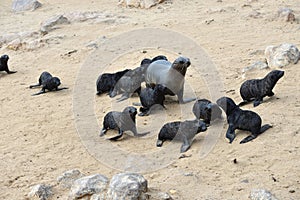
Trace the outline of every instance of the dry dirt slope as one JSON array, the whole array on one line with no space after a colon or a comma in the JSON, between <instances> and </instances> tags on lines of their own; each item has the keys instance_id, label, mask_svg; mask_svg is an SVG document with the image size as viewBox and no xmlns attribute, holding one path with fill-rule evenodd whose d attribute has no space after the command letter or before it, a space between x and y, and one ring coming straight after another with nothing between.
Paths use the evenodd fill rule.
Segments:
<instances>
[{"instance_id":1,"label":"dry dirt slope","mask_svg":"<svg viewBox=\"0 0 300 200\"><path fill-rule=\"evenodd\" d=\"M125 18L125 23L94 23L90 21L61 26L47 36L64 36L62 40L32 51L13 51L2 48L0 53L10 55L10 68L19 72L12 75L0 74L1 125L1 138L0 147L1 151L0 194L1 199L24 199L31 186L38 183L55 184L56 177L66 170L76 168L87 174L101 173L109 177L120 171L103 164L90 155L82 144L76 131L72 109L72 101L74 85L78 71L92 50L85 45L104 36L108 39L131 30L147 27L165 28L179 32L191 38L205 49L217 67L226 91L231 91L227 95L240 102L238 88L243 81L240 69L264 57L258 50L264 50L267 45L275 45L285 42L293 43L299 47L300 32L298 23L285 23L274 17L280 7L291 7L299 20L300 8L297 1L244 1L230 0L221 2L183 1L162 4L160 8L153 8L149 10L129 9L117 7L115 2L107 1L91 1L67 0L63 2L55 0L51 1L40 1L45 5L36 11L15 14L10 11L11 1L3 0L0 3L1 28L0 35L16 32L38 30L40 22L56 14L75 11L104 11ZM285 68L285 75L275 88L275 97L258 107L245 106L261 115L264 122L274 124L273 128L249 144L239 146L238 142L247 134L241 131L233 144L229 145L224 136L226 129L225 125L214 149L204 159L200 159L198 154L205 138L210 132L197 136L188 153L191 157L174 161L171 165L153 172L143 173L149 181L150 188L164 191L175 190L174 199L247 199L249 192L252 188L265 188L272 191L279 199L300 199L299 170L299 115L300 111L299 74L299 63ZM35 97L30 96L34 91L27 89L28 85L36 82L39 75L44 69L62 78L63 86L67 86L71 89ZM133 52L112 62L112 66L117 69L134 67L143 56L154 56L150 53L145 55ZM94 99L97 103L95 110L100 122L105 113L109 111L111 102L107 96ZM189 76L196 67L192 65L188 75L189 83L195 87L196 96L210 98L209 94L202 91L203 85L197 78ZM127 138L116 144L120 147L134 151L140 141L134 138ZM146 147L154 149L155 136L153 135L148 142L142 141ZM176 57L178 52L157 51L152 53L166 54L171 58ZM268 71L261 71L250 74L248 78L261 77ZM54 198L66 199L66 192L59 192ZM254 10L260 13L257 18L249 17ZM64 54L75 49L79 51L69 56ZM169 120L178 120L179 116L175 113ZM235 158L239 161L236 165L231 161ZM209 25L204 22L214 19ZM189 172L192 176L184 176Z\"/></svg>"}]
</instances>

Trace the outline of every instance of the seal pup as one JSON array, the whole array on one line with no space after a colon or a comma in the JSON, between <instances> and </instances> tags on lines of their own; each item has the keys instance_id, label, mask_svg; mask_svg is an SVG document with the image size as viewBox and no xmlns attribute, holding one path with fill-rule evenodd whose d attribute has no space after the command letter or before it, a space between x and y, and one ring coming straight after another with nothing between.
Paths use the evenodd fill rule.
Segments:
<instances>
[{"instance_id":1,"label":"seal pup","mask_svg":"<svg viewBox=\"0 0 300 200\"><path fill-rule=\"evenodd\" d=\"M182 153L187 151L190 147L192 143L192 141L194 137L197 133L206 131L207 127L205 123L200 120L196 120L176 121L168 123L167 123L161 128L159 133L158 135L158 139L156 145L157 147L161 147L164 141L169 140L181 141L182 143L181 149L180 152Z\"/></svg>"},{"instance_id":2,"label":"seal pup","mask_svg":"<svg viewBox=\"0 0 300 200\"><path fill-rule=\"evenodd\" d=\"M121 112L116 111L112 111L106 114L103 121L103 127L100 133L100 137L102 136L110 129L118 130L118 135L108 139L110 140L114 140L114 141L122 137L124 131L131 131L134 135L135 136L140 137L145 135L149 133L150 132L143 133L139 133L137 132L136 123L136 117L137 111L136 107L128 106Z\"/></svg>"},{"instance_id":3,"label":"seal pup","mask_svg":"<svg viewBox=\"0 0 300 200\"><path fill-rule=\"evenodd\" d=\"M180 104L181 103L187 103L195 100L197 98L192 98L184 100L183 97L184 84L184 80L187 69L190 65L191 63L189 59L190 58L183 57L179 57L172 63L168 61L164 60L158 60L150 64L147 69L145 75L146 86L154 88L155 84L161 84L167 88L165 95L177 95Z\"/></svg>"},{"instance_id":4,"label":"seal pup","mask_svg":"<svg viewBox=\"0 0 300 200\"><path fill-rule=\"evenodd\" d=\"M193 106L192 111L195 116L197 119L201 119L209 126L211 121L213 121L217 119L221 119L222 117L222 111L217 104L213 103L210 101L206 99L200 99L196 100Z\"/></svg>"},{"instance_id":5,"label":"seal pup","mask_svg":"<svg viewBox=\"0 0 300 200\"><path fill-rule=\"evenodd\" d=\"M164 103L165 98L164 94L165 92L165 88L163 85L159 84L158 84L153 88L155 89L150 88L146 88L141 91L140 96L140 101L142 105L142 107L140 107L140 111L139 116L145 116L149 115L152 107L153 106L157 104L163 106L161 107L165 108Z\"/></svg>"},{"instance_id":6,"label":"seal pup","mask_svg":"<svg viewBox=\"0 0 300 200\"><path fill-rule=\"evenodd\" d=\"M61 83L59 78L57 77L53 77L50 73L45 71L45 72L42 73L39 78L38 83L34 85L30 85L29 88L33 88L37 87L42 86L42 87L41 91L32 95L39 95L45 93L46 93L46 89L50 91L57 91L65 89L69 89L65 87L61 88L58 88L58 87Z\"/></svg>"},{"instance_id":7,"label":"seal pup","mask_svg":"<svg viewBox=\"0 0 300 200\"><path fill-rule=\"evenodd\" d=\"M99 76L96 82L97 95L100 95L104 93L108 93L110 94L113 90L116 84L123 75L129 71L129 69L124 69L126 70L115 72L117 73L104 73Z\"/></svg>"},{"instance_id":8,"label":"seal pup","mask_svg":"<svg viewBox=\"0 0 300 200\"><path fill-rule=\"evenodd\" d=\"M262 79L256 79L248 80L243 83L240 88L240 94L243 100L239 105L240 106L244 105L250 101L254 101L253 104L254 107L258 106L262 102L264 97L268 96L270 97L274 95L275 94L271 91L275 86L278 80L284 75L284 71L276 70L274 70L270 72Z\"/></svg>"},{"instance_id":9,"label":"seal pup","mask_svg":"<svg viewBox=\"0 0 300 200\"><path fill-rule=\"evenodd\" d=\"M8 73L6 74L12 74L18 72L16 71L10 71L8 67L8 63L7 65L9 58L9 56L7 55L2 55L0 58L0 71L4 71Z\"/></svg>"},{"instance_id":10,"label":"seal pup","mask_svg":"<svg viewBox=\"0 0 300 200\"><path fill-rule=\"evenodd\" d=\"M143 59L141 62L140 66L132 70L130 70L119 79L113 90L110 94L111 99L112 98L119 94L122 94L122 96L116 100L118 100L118 102L128 99L132 94L136 92L139 96L140 95L141 89L141 85L145 80L145 72L150 63L151 63L158 60L167 60L166 56L161 55L154 57L152 60L148 58Z\"/></svg>"},{"instance_id":11,"label":"seal pup","mask_svg":"<svg viewBox=\"0 0 300 200\"><path fill-rule=\"evenodd\" d=\"M226 97L222 97L217 100L217 104L224 110L227 116L228 128L227 132L226 133L226 138L228 138L231 144L235 137L235 130L238 129L247 131L251 131L251 135L243 139L240 143L245 143L250 141L254 139L259 135L264 132L268 129L272 127L271 125L267 124L261 126L262 122L261 117L256 113L252 111L240 109L231 98Z\"/></svg>"}]
</instances>

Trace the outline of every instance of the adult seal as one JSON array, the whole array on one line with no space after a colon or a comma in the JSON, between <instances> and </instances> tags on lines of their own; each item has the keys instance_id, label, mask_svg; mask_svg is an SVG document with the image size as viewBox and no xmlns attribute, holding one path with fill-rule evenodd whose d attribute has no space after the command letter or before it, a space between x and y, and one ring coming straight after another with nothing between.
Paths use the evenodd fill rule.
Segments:
<instances>
[{"instance_id":1,"label":"adult seal","mask_svg":"<svg viewBox=\"0 0 300 200\"><path fill-rule=\"evenodd\" d=\"M42 86L42 88L40 92L33 94L34 95L39 95L47 92L46 91L46 90L53 91L57 91L65 89L69 89L65 87L61 88L58 88L58 87L61 83L59 78L58 77L54 77L48 72L43 72L40 76L37 84L33 85L30 85L29 88L33 88L37 87Z\"/></svg>"},{"instance_id":2,"label":"adult seal","mask_svg":"<svg viewBox=\"0 0 300 200\"><path fill-rule=\"evenodd\" d=\"M269 73L262 79L256 79L248 80L243 83L240 88L240 94L243 100L244 101L239 104L239 106L241 106L251 101L255 101L253 103L254 108L255 107L262 103L264 97L268 96L270 97L274 95L275 94L271 91L275 86L278 80L284 75L284 71L276 70L274 70Z\"/></svg>"},{"instance_id":3,"label":"adult seal","mask_svg":"<svg viewBox=\"0 0 300 200\"><path fill-rule=\"evenodd\" d=\"M156 145L157 147L161 147L164 141L169 140L181 141L182 143L181 149L180 152L182 153L187 151L190 147L193 139L197 133L206 131L207 129L206 125L205 123L197 119L195 120L178 121L167 123L162 127L158 135L158 137Z\"/></svg>"},{"instance_id":4,"label":"adult seal","mask_svg":"<svg viewBox=\"0 0 300 200\"><path fill-rule=\"evenodd\" d=\"M146 71L145 76L146 86L154 88L155 84L160 84L166 87L167 87L167 89L165 93L167 95L177 95L180 104L181 103L187 103L195 100L195 98L185 99L184 101L183 97L184 85L185 76L187 69L190 65L191 63L189 59L190 58L183 57L179 57L172 63L168 61L164 60L159 60L154 62L149 65Z\"/></svg>"},{"instance_id":5,"label":"adult seal","mask_svg":"<svg viewBox=\"0 0 300 200\"><path fill-rule=\"evenodd\" d=\"M128 106L121 112L116 111L112 111L106 114L103 120L103 127L100 133L100 136L104 136L108 129L118 130L118 135L108 139L111 140L117 140L123 136L124 131L131 131L134 135L135 136L140 137L145 135L149 133L150 132L143 133L139 133L137 132L136 123L136 117L137 111L136 107Z\"/></svg>"},{"instance_id":6,"label":"adult seal","mask_svg":"<svg viewBox=\"0 0 300 200\"><path fill-rule=\"evenodd\" d=\"M0 71L4 71L8 74L12 74L18 72L16 71L10 71L8 67L8 63L9 57L8 55L2 55L0 58Z\"/></svg>"},{"instance_id":7,"label":"adult seal","mask_svg":"<svg viewBox=\"0 0 300 200\"><path fill-rule=\"evenodd\" d=\"M193 114L195 115L197 119L201 119L208 125L210 125L210 122L215 120L217 119L221 119L222 117L222 111L217 104L213 103L210 101L206 99L199 99L195 101L195 102L192 109Z\"/></svg>"},{"instance_id":8,"label":"adult seal","mask_svg":"<svg viewBox=\"0 0 300 200\"><path fill-rule=\"evenodd\" d=\"M231 144L235 137L235 130L238 129L247 131L251 131L251 135L243 139L240 143L246 143L254 139L259 135L266 131L268 129L272 127L271 125L267 124L261 126L262 122L261 117L256 113L252 111L240 109L231 98L225 97L221 97L221 98L217 100L217 104L224 110L227 116L228 128L226 134L226 138L228 138Z\"/></svg>"}]
</instances>

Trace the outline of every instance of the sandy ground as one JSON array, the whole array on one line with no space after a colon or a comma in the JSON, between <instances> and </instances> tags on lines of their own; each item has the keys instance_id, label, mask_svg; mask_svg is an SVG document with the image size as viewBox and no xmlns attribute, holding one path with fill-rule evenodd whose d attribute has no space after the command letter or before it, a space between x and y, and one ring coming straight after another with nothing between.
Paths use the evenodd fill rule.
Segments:
<instances>
[{"instance_id":1,"label":"sandy ground","mask_svg":"<svg viewBox=\"0 0 300 200\"><path fill-rule=\"evenodd\" d=\"M57 1L42 1L43 7L35 11L17 14L11 13L11 1L4 0L0 1L1 35L17 32L38 30L41 22L56 14L78 11L104 11L119 17L115 23L94 23L90 21L61 26L47 35L53 36L64 35L63 39L33 51L0 49L0 54L10 55L9 67L19 73L10 75L0 72L1 139L0 146L1 151L0 174L0 199L25 199L30 187L39 183L56 185L56 178L67 170L76 168L87 174L100 173L110 178L121 170L117 167L101 162L101 151L95 156L84 145L76 129L76 117L73 113L75 82L80 69L90 67L83 64L92 53L94 49L85 47L89 42L107 40L126 32L147 27L160 28L178 32L191 39L205 50L216 67L224 89L216 88L237 102L241 100L239 93L239 87L244 80L241 73L242 68L263 59L263 51L267 45L277 45L285 42L292 43L300 47L300 23L287 23L276 18L277 10L283 7L294 9L298 20L300 15L299 3L291 0L270 2L265 0L249 1L226 0L222 2L186 1L168 1L157 7L147 10L122 8L117 6L117 2L107 0L85 1L73 0ZM271 123L274 127L253 141L243 145L238 144L248 133L239 131L233 144L229 144L224 135L228 126L222 124L214 147L205 158L200 158L199 153L210 131L200 134L196 137L191 149L187 152L188 158L170 160L170 164L159 169L146 171L142 174L148 179L150 189L172 193L173 199L247 199L252 188L263 188L269 190L279 199L300 199L299 122L300 104L299 81L299 63L284 68L285 75L274 88L275 96L256 108L249 105L243 107L259 113L265 123ZM168 111L158 111L149 117L137 118L138 129L151 131L151 135L143 139L134 138L126 135L121 141L113 144L115 148L122 151L140 153L157 151L155 144L157 132L162 124L168 121L190 119L194 118L190 112L193 103L185 104L182 112L173 98L168 98L166 104ZM146 53L133 49L111 61L110 66L104 70L108 72L136 67L143 57L152 57L158 54L164 54L173 61L180 53L172 50L149 49ZM38 90L29 90L28 85L36 82L41 72L46 70L61 78L63 84L71 89L34 97L30 95ZM212 91L208 91L202 75L197 74L197 68L191 58L192 65L186 74L187 81L199 98L211 98ZM107 96L94 97L94 111L100 125L104 115L113 108L121 108L139 100L135 97L118 106ZM248 74L247 78L263 77L270 70L262 70ZM90 133L96 144L109 143L95 133ZM67 199L67 191L62 192L57 190L53 198ZM93 78L103 72L103 66L99 63L99 72L91 77L93 83L97 80ZM163 153L156 161L169 159L168 153ZM103 157L113 155L112 148L103 152ZM261 14L255 18L250 16L255 10ZM110 157L117 162L123 158ZM78 52L67 55L72 49ZM179 151L180 143L174 151ZM166 144L164 150L171 146ZM232 163L235 158L238 164Z\"/></svg>"}]
</instances>

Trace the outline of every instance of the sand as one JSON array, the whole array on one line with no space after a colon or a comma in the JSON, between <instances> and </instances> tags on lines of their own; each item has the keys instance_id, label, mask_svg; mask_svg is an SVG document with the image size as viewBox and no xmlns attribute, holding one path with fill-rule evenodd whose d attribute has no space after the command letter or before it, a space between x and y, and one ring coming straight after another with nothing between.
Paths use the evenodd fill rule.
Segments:
<instances>
[{"instance_id":1,"label":"sand","mask_svg":"<svg viewBox=\"0 0 300 200\"><path fill-rule=\"evenodd\" d=\"M82 69L89 71L89 62L99 66L98 71L87 78L87 83L93 83L93 88L86 89L92 99L95 118L99 129L104 115L112 109L118 110L139 100L136 96L120 104L106 96L94 97L96 77L101 73L136 67L143 58L163 54L172 61L182 53L191 58L192 64L186 75L187 83L193 92L186 88L185 97L194 94L200 98L215 99L213 94L221 94L232 97L236 102L240 102L239 87L244 80L241 72L242 68L264 58L263 51L267 45L277 45L287 42L300 47L300 34L299 23L284 22L276 17L278 8L288 7L294 10L299 21L300 8L296 0L270 2L265 0L251 1L241 1L233 0L205 2L195 1L169 1L148 10L118 7L116 2L107 0L97 1L64 0L42 1L43 6L35 11L16 14L11 11L11 1L2 0L0 4L1 28L0 35L18 32L39 30L41 22L57 14L79 11L100 11L116 16L116 20L111 22L97 22L92 20L59 26L44 37L63 36L62 39L52 40L46 46L32 50L9 50L4 47L0 49L0 54L9 54L9 69L19 71L13 75L0 74L1 138L0 147L1 151L0 176L0 199L25 199L30 187L39 183L55 185L55 194L52 199L66 199L69 191L60 191L55 179L67 170L76 168L86 174L100 173L110 178L115 174L127 169L134 169L129 159L128 166L119 165L125 160L114 150L128 154L146 154L153 159L153 168L149 163L141 161L135 169L145 169L142 173L148 179L150 190L168 192L176 199L247 199L252 188L263 188L269 190L279 199L300 199L299 125L300 101L299 85L300 63L284 67L285 75L274 88L275 96L271 98L266 98L264 103L254 109L250 103L243 108L258 112L265 123L271 123L273 127L253 141L242 145L238 144L249 133L238 131L234 142L230 145L225 137L227 125L224 119L220 124L210 127L208 132L197 135L190 150L186 153L189 157L178 160L180 144L171 145L167 142L161 150L156 148L155 143L160 126L164 123L175 120L194 119L191 110L193 103L180 106L175 102L176 98L168 97L165 111L158 111L148 117L137 118L138 129L151 131L150 135L144 138L135 138L126 134L123 139L112 144L97 135L99 130L85 134L95 146L84 147L85 142L78 128L78 120L84 120L73 113L77 100L74 96L78 90L77 81ZM122 55L116 54L109 66L102 66L101 55L95 56L98 52L106 47L105 42L125 33L142 28L156 28L177 32L193 40L196 45L204 49L208 59L213 63L218 73L214 81L223 83L212 90L207 85L205 72L198 73L206 63L199 66L195 63L201 63L201 55L191 55L196 52L180 43L179 47L166 49L160 48L142 50L138 49L130 49ZM38 91L27 88L31 84L36 83L41 71L47 71L61 78L62 85L70 89L34 97L30 95ZM271 70L257 70L248 74L246 78L261 78ZM86 46L93 41L97 41L98 49ZM94 55L95 61L88 60ZM178 51L182 45L184 52ZM112 163L106 163L107 157ZM232 163L235 158L238 164ZM110 131L109 136L116 133ZM76 49L75 53L67 54ZM109 149L103 148L108 144Z\"/></svg>"}]
</instances>

